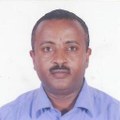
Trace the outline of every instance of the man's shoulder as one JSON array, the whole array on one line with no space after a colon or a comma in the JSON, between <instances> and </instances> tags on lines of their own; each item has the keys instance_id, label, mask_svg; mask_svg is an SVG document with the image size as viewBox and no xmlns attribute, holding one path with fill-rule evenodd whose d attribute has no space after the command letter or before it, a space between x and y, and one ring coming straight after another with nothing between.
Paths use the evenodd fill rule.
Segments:
<instances>
[{"instance_id":1,"label":"man's shoulder","mask_svg":"<svg viewBox=\"0 0 120 120\"><path fill-rule=\"evenodd\" d=\"M90 86L90 90L93 92L91 92L94 97L94 99L98 100L100 103L100 101L103 102L107 101L105 102L111 102L117 104L119 104L120 102L116 99L110 95L105 92L95 88L91 87Z\"/></svg>"},{"instance_id":2,"label":"man's shoulder","mask_svg":"<svg viewBox=\"0 0 120 120\"><path fill-rule=\"evenodd\" d=\"M33 101L36 96L36 95L39 90L40 89L34 89L36 90L32 90L25 93L16 98L15 100L9 103L8 103L0 108L0 118L3 116L9 115L8 116L10 115L11 117L13 113L14 116L16 112L17 113L18 110L25 108L28 108L24 106L29 106L30 107Z\"/></svg>"},{"instance_id":3,"label":"man's shoulder","mask_svg":"<svg viewBox=\"0 0 120 120\"><path fill-rule=\"evenodd\" d=\"M91 87L90 86L90 90L93 97L94 105L95 108L97 112L110 112L108 113L112 115L115 114L120 113L120 102L116 99L104 92L95 88Z\"/></svg>"}]
</instances>

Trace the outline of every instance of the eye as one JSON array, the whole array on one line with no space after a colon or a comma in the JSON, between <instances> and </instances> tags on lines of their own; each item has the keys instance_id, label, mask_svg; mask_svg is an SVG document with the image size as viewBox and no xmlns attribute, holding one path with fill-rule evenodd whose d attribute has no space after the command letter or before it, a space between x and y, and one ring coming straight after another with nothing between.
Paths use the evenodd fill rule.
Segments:
<instances>
[{"instance_id":1,"label":"eye","mask_svg":"<svg viewBox=\"0 0 120 120\"><path fill-rule=\"evenodd\" d=\"M42 50L45 52L52 52L53 50L53 48L51 47L44 47Z\"/></svg>"},{"instance_id":2,"label":"eye","mask_svg":"<svg viewBox=\"0 0 120 120\"><path fill-rule=\"evenodd\" d=\"M68 46L68 51L77 51L77 47L75 46L70 46L69 48Z\"/></svg>"}]
</instances>

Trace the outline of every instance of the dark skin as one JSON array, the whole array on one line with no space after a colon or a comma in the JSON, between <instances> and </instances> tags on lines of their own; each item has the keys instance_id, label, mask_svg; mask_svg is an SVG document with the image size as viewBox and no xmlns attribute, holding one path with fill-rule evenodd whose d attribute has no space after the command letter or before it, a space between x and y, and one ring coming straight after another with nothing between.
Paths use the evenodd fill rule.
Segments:
<instances>
[{"instance_id":1,"label":"dark skin","mask_svg":"<svg viewBox=\"0 0 120 120\"><path fill-rule=\"evenodd\" d=\"M86 68L88 67L89 57L91 53L91 49L90 48L86 49L86 34L80 23L74 20L68 20L64 19L60 20L54 20L56 19L52 20L46 20L40 23L37 28L35 34L34 39L35 41L34 46L34 50L30 50L30 54L33 60L34 68L36 71L41 81L43 87L51 102L55 108L59 110L63 114L64 114L73 108L76 101L78 95L83 85L84 81L84 76Z\"/></svg>"}]
</instances>

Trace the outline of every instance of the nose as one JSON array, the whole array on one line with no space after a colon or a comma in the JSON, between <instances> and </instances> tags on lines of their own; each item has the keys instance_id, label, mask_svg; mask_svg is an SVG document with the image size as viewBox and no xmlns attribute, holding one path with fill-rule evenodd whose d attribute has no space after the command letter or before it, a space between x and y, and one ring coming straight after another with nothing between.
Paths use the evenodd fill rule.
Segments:
<instances>
[{"instance_id":1,"label":"nose","mask_svg":"<svg viewBox=\"0 0 120 120\"><path fill-rule=\"evenodd\" d=\"M59 50L58 50L55 55L54 59L54 63L57 64L59 64L61 66L67 63L67 57L65 53L65 51Z\"/></svg>"}]
</instances>

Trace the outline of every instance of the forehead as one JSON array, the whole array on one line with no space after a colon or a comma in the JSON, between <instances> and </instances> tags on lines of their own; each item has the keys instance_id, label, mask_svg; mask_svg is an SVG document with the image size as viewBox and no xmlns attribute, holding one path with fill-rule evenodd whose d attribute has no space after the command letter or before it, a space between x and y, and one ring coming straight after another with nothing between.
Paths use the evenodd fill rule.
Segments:
<instances>
[{"instance_id":1,"label":"forehead","mask_svg":"<svg viewBox=\"0 0 120 120\"><path fill-rule=\"evenodd\" d=\"M73 37L74 40L74 37L83 38L86 36L83 28L79 22L75 20L68 20L64 19L58 20L54 19L52 20L45 20L40 23L36 29L34 37L35 40L40 39L38 40L43 39L44 39L60 37L62 38L67 37L68 39Z\"/></svg>"},{"instance_id":2,"label":"forehead","mask_svg":"<svg viewBox=\"0 0 120 120\"><path fill-rule=\"evenodd\" d=\"M40 32L45 30L45 31L50 29L54 29L52 28L56 29L54 28L59 29L65 28L68 29L73 28L77 30L80 30L82 33L84 30L80 23L76 20L70 20L64 19L56 20L58 19L53 19L51 20L45 20L39 23L38 28L37 26L36 32L40 31Z\"/></svg>"}]
</instances>

